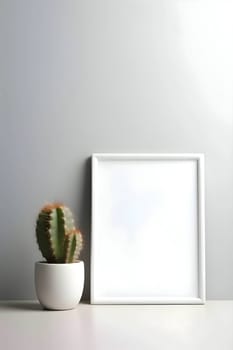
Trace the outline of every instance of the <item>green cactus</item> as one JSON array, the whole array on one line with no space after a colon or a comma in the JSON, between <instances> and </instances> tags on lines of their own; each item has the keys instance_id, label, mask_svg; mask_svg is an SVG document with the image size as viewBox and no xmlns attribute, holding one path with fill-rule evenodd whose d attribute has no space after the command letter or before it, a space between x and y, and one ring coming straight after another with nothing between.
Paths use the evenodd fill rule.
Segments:
<instances>
[{"instance_id":1,"label":"green cactus","mask_svg":"<svg viewBox=\"0 0 233 350\"><path fill-rule=\"evenodd\" d=\"M43 256L47 261L49 263L72 263L77 261L82 249L83 241L81 232L75 228L73 216L69 208L59 203L55 203L44 206L41 210L38 216L36 226L36 235L39 248Z\"/></svg>"}]
</instances>

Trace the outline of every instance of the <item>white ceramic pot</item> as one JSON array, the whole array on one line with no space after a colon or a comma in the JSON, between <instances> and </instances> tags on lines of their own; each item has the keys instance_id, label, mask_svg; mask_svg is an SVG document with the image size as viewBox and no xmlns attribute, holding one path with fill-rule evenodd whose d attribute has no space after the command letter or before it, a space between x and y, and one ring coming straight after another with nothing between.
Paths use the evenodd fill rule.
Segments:
<instances>
[{"instance_id":1,"label":"white ceramic pot","mask_svg":"<svg viewBox=\"0 0 233 350\"><path fill-rule=\"evenodd\" d=\"M79 302L81 298L83 290L84 284L84 265L83 261L79 261L75 263L60 264L56 264L43 262L37 262L35 265L35 284L37 296L42 306L47 309L58 310L65 310L75 308Z\"/></svg>"}]
</instances>

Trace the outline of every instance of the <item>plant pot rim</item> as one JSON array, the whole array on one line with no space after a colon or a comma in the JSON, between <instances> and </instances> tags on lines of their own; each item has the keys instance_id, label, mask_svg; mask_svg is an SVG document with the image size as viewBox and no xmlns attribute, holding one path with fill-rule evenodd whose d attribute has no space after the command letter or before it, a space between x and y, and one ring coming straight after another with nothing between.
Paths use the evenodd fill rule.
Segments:
<instances>
[{"instance_id":1,"label":"plant pot rim","mask_svg":"<svg viewBox=\"0 0 233 350\"><path fill-rule=\"evenodd\" d=\"M34 263L37 265L48 265L51 266L49 265L53 266L51 265L55 266L53 265L58 266L64 266L68 265L66 266L81 264L79 263L83 263L83 261L82 260L78 260L78 261L70 263L49 263L46 261L38 261Z\"/></svg>"}]
</instances>

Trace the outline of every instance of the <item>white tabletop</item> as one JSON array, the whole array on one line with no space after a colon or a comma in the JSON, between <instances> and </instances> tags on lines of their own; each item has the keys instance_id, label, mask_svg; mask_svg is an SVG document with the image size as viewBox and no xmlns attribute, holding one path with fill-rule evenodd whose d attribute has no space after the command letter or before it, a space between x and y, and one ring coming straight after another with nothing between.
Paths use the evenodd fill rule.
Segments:
<instances>
[{"instance_id":1,"label":"white tabletop","mask_svg":"<svg viewBox=\"0 0 233 350\"><path fill-rule=\"evenodd\" d=\"M50 350L54 349L59 350L88 349L103 350L135 350L139 349L146 350L153 349L166 350L170 349L201 350L233 350L233 301L210 301L203 305L152 305L97 305L79 304L76 309L68 311L43 311L37 302L22 302L6 301L0 303L0 348L6 350L11 349Z\"/></svg>"}]
</instances>

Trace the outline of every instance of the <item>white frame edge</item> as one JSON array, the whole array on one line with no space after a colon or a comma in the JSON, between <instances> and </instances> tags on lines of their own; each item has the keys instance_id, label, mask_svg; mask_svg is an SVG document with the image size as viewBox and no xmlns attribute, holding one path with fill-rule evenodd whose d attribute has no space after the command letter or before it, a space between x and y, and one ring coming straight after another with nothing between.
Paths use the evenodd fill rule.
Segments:
<instances>
[{"instance_id":1,"label":"white frame edge","mask_svg":"<svg viewBox=\"0 0 233 350\"><path fill-rule=\"evenodd\" d=\"M91 168L92 178L91 182L92 186L91 193L92 193L91 214L91 266L90 270L91 274L90 283L91 283L90 290L90 300L91 304L154 304L152 305L161 304L205 304L206 298L206 282L205 259L205 193L204 154L200 153L93 153L92 156L92 170ZM114 160L118 159L124 160L137 159L142 159L181 160L197 160L197 167L198 175L197 173L198 189L198 278L199 298L177 298L173 299L167 298L146 298L146 300L143 298L121 298L105 298L96 300L94 293L94 264L93 259L95 247L94 237L93 233L95 225L93 212L95 212L95 186L97 174L97 170L98 160Z\"/></svg>"}]
</instances>

